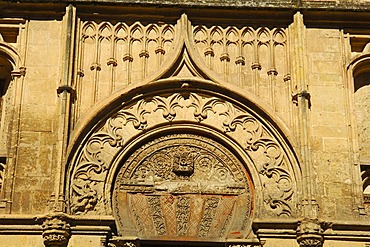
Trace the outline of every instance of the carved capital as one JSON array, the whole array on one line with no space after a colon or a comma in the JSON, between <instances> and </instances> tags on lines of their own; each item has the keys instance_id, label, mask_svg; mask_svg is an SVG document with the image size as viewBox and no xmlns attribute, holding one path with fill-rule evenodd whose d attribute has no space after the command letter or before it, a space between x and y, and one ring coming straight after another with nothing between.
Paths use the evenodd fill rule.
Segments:
<instances>
[{"instance_id":1,"label":"carved capital","mask_svg":"<svg viewBox=\"0 0 370 247\"><path fill-rule=\"evenodd\" d=\"M204 54L205 56L209 56L214 57L214 49L213 51L212 47L209 47L205 49Z\"/></svg>"},{"instance_id":2,"label":"carved capital","mask_svg":"<svg viewBox=\"0 0 370 247\"><path fill-rule=\"evenodd\" d=\"M298 237L297 238L298 244L299 242L300 247L322 247L324 241L322 236L321 235L311 234L305 234Z\"/></svg>"},{"instance_id":3,"label":"carved capital","mask_svg":"<svg viewBox=\"0 0 370 247\"><path fill-rule=\"evenodd\" d=\"M48 215L40 219L43 221L42 225L43 231L42 235L44 244L47 247L66 247L68 244L69 239L71 234L70 231L70 226L68 222L68 216L62 213L58 214L56 214Z\"/></svg>"},{"instance_id":4,"label":"carved capital","mask_svg":"<svg viewBox=\"0 0 370 247\"><path fill-rule=\"evenodd\" d=\"M145 50L142 50L139 54L140 59L141 57L148 58L149 58L149 52Z\"/></svg>"},{"instance_id":5,"label":"carved capital","mask_svg":"<svg viewBox=\"0 0 370 247\"><path fill-rule=\"evenodd\" d=\"M114 58L110 58L107 60L107 64L108 66L113 65L111 66L115 67L119 64L117 64L117 60Z\"/></svg>"},{"instance_id":6,"label":"carved capital","mask_svg":"<svg viewBox=\"0 0 370 247\"><path fill-rule=\"evenodd\" d=\"M155 53L158 54L164 55L165 53L165 51L163 47L160 46L155 49Z\"/></svg>"},{"instance_id":7,"label":"carved capital","mask_svg":"<svg viewBox=\"0 0 370 247\"><path fill-rule=\"evenodd\" d=\"M321 247L323 244L324 240L322 235L323 231L322 222L321 222L317 219L304 219L298 223L297 232L297 242L299 243L300 247Z\"/></svg>"},{"instance_id":8,"label":"carved capital","mask_svg":"<svg viewBox=\"0 0 370 247\"><path fill-rule=\"evenodd\" d=\"M230 62L230 57L228 53L222 53L220 57L221 62L222 61L225 61Z\"/></svg>"},{"instance_id":9,"label":"carved capital","mask_svg":"<svg viewBox=\"0 0 370 247\"><path fill-rule=\"evenodd\" d=\"M238 56L236 59L235 63L237 64L241 64L243 67L245 64L245 58L242 56Z\"/></svg>"},{"instance_id":10,"label":"carved capital","mask_svg":"<svg viewBox=\"0 0 370 247\"><path fill-rule=\"evenodd\" d=\"M267 72L267 73L269 76L272 75L277 76L278 74L277 70L275 69L277 68L270 68Z\"/></svg>"},{"instance_id":11,"label":"carved capital","mask_svg":"<svg viewBox=\"0 0 370 247\"><path fill-rule=\"evenodd\" d=\"M123 57L123 61L126 62L124 61L132 62L133 60L133 56L130 54L125 54Z\"/></svg>"},{"instance_id":12,"label":"carved capital","mask_svg":"<svg viewBox=\"0 0 370 247\"><path fill-rule=\"evenodd\" d=\"M78 69L77 71L77 75L80 77L84 77L85 73L84 75L84 70L82 69Z\"/></svg>"},{"instance_id":13,"label":"carved capital","mask_svg":"<svg viewBox=\"0 0 370 247\"><path fill-rule=\"evenodd\" d=\"M283 78L284 82L287 82L291 80L291 75L290 74L286 74L286 76L285 74Z\"/></svg>"},{"instance_id":14,"label":"carved capital","mask_svg":"<svg viewBox=\"0 0 370 247\"><path fill-rule=\"evenodd\" d=\"M25 76L26 72L26 68L24 67L19 67L19 70L15 70L11 72L11 74L12 78L16 78L18 77Z\"/></svg>"},{"instance_id":15,"label":"carved capital","mask_svg":"<svg viewBox=\"0 0 370 247\"><path fill-rule=\"evenodd\" d=\"M252 63L251 67L253 70L256 69L261 70L261 68L262 68L260 63L259 62L256 62Z\"/></svg>"},{"instance_id":16,"label":"carved capital","mask_svg":"<svg viewBox=\"0 0 370 247\"><path fill-rule=\"evenodd\" d=\"M94 71L92 70L100 71L101 69L101 65L98 63L94 63L90 66L90 70L91 70Z\"/></svg>"}]
</instances>

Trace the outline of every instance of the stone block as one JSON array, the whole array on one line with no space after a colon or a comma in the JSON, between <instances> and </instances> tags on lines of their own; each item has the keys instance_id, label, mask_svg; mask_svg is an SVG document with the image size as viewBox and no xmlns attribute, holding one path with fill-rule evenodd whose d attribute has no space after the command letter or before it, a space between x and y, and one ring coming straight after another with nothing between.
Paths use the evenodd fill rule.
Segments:
<instances>
[{"instance_id":1,"label":"stone block","mask_svg":"<svg viewBox=\"0 0 370 247\"><path fill-rule=\"evenodd\" d=\"M10 235L6 234L8 235L0 235L0 240L1 246L8 247L27 247L45 247L43 243L43 240L41 234L39 235L23 235L25 234L20 235L14 234L16 235Z\"/></svg>"},{"instance_id":2,"label":"stone block","mask_svg":"<svg viewBox=\"0 0 370 247\"><path fill-rule=\"evenodd\" d=\"M332 151L334 155L334 153L347 152L349 148L349 142L347 138L324 138L323 141L324 144L323 145L324 151Z\"/></svg>"},{"instance_id":3,"label":"stone block","mask_svg":"<svg viewBox=\"0 0 370 247\"><path fill-rule=\"evenodd\" d=\"M56 111L55 107L46 105L33 104L31 105L24 105L22 108L22 113L21 115L22 119L21 124L21 129L29 132L32 131L36 131L40 132L47 131L51 131L53 130L53 126L54 118L56 114L55 109Z\"/></svg>"},{"instance_id":4,"label":"stone block","mask_svg":"<svg viewBox=\"0 0 370 247\"><path fill-rule=\"evenodd\" d=\"M91 246L101 246L101 238L104 236L98 236L80 235L72 235L72 236L70 239L68 247L85 247L86 245Z\"/></svg>"}]
</instances>

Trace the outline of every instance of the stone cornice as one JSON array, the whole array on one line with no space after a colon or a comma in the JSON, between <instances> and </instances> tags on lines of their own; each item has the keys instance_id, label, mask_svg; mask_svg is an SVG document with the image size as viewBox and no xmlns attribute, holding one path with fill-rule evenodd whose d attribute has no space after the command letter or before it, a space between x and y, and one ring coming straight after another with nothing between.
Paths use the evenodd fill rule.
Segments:
<instances>
[{"instance_id":1,"label":"stone cornice","mask_svg":"<svg viewBox=\"0 0 370 247\"><path fill-rule=\"evenodd\" d=\"M26 233L33 234L40 234L43 230L42 226L42 222L46 215L16 215L2 214L0 217L0 234L22 234ZM114 224L114 219L110 216L86 216L82 217L78 216L67 216L71 226L71 234L89 234L96 235L106 234L111 231Z\"/></svg>"},{"instance_id":2,"label":"stone cornice","mask_svg":"<svg viewBox=\"0 0 370 247\"><path fill-rule=\"evenodd\" d=\"M334 1L300 1L296 0L292 2L286 0L278 1L251 1L253 0L241 1L237 0L231 1L220 0L200 1L193 0L183 1L138 0L19 0L21 1L9 0L6 1L0 0L0 18L47 19L61 19L65 13L65 7L72 3L76 7L79 18L86 19L97 18L101 19L120 20L124 17L134 20L143 16L148 20L157 21L159 20L176 21L185 11L192 21L202 23L224 24L227 23L253 23L256 25L287 26L292 22L294 14L298 11L302 13L307 27L327 27L344 29L349 31L355 29L367 28L370 24L370 2L366 3L362 0L356 3L345 1L336 2Z\"/></svg>"},{"instance_id":3,"label":"stone cornice","mask_svg":"<svg viewBox=\"0 0 370 247\"><path fill-rule=\"evenodd\" d=\"M223 8L227 7L234 8L245 8L249 9L254 8L293 9L303 10L301 9L342 10L365 11L370 9L370 3L363 1L354 2L352 1L333 1L329 0L319 1L295 0L291 1L287 0L274 1L270 0L259 0L261 1L249 0L244 1L236 0L210 0L206 1L188 0L115 0L20 0L22 1L14 0L3 1L4 2L15 2L19 3L23 2L28 3L81 3L108 4L117 4L142 5L152 5L172 7L197 7L195 8L204 7Z\"/></svg>"}]
</instances>

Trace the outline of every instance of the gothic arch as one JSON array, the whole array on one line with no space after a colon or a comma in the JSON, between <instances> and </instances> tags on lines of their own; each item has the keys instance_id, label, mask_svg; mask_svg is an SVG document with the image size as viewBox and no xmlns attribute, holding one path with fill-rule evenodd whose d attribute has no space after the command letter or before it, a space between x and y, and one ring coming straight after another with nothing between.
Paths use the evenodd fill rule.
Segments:
<instances>
[{"instance_id":1,"label":"gothic arch","mask_svg":"<svg viewBox=\"0 0 370 247\"><path fill-rule=\"evenodd\" d=\"M301 172L293 146L289 139L290 133L270 108L260 101L257 97L223 81L203 65L185 32L173 53L173 59L166 62L161 71L139 84L132 85L114 94L91 110L90 115L83 118L77 123L69 148L66 196L69 203L69 213L76 215L114 215L118 229L118 234L143 237L163 237L173 239L177 236L188 236L189 233L179 233L172 229L171 234L159 227L166 223L161 224L153 218L153 229L140 229L139 225L132 220L134 216L124 211L132 205L125 195L155 193L167 196L171 195L176 202L180 202L179 194L187 194L190 201L194 201L193 195L216 195L216 201L228 194L235 196L233 204L243 203L242 212L230 210L231 223L224 224L225 232L219 235L220 239L231 238L250 238L252 220L259 217L268 218L293 217L298 215L296 206L300 200ZM146 168L156 182L151 183L146 176L142 182L138 180L138 172L145 162L154 163L150 160L157 155L157 149L167 153L168 157L165 167L174 167L179 156L193 152L198 153L190 155L194 167L187 171L188 162L183 168L170 168L166 177L154 172L156 164ZM199 154L207 155L226 171L228 181L210 178L213 190L202 184L202 177L197 173L199 168ZM198 232L194 236L205 239L210 235ZM156 212L166 211L157 204ZM207 174L218 173L211 167ZM240 185L227 187L226 183L235 183ZM228 236L232 232L239 232L239 236ZM160 183L170 183L165 190ZM201 198L204 208L208 198ZM199 219L203 219L206 212L199 213ZM196 190L191 189L193 184L198 184ZM177 151L184 148L189 151ZM181 180L180 186L177 180Z\"/></svg>"},{"instance_id":2,"label":"gothic arch","mask_svg":"<svg viewBox=\"0 0 370 247\"><path fill-rule=\"evenodd\" d=\"M132 98L132 91L127 93L127 97L132 99L122 103L120 107L116 108L99 121L85 134L71 154L68 178L69 190L68 191L72 214L112 214L112 183L123 160L119 158L128 150L133 150L128 147L143 135L160 128L169 129L178 127L179 130L193 129L185 133L200 133L207 136L214 136L211 130L219 136L222 135L227 142L233 143L234 151L239 156L252 162L242 162L250 173L254 188L262 192L255 196L254 206L255 210L254 215L274 217L296 215L295 206L299 196L300 169L291 147L286 140L266 116L262 115L254 110L252 105L243 103L228 96L221 87L214 87L210 90L209 83L179 80L173 79L166 79L148 86L147 90L140 90L144 94Z\"/></svg>"}]
</instances>

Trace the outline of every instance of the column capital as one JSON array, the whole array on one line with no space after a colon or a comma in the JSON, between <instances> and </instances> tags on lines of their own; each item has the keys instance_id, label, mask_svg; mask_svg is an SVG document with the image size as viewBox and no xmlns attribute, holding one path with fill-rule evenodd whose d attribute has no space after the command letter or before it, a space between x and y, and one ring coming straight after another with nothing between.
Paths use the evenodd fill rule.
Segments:
<instances>
[{"instance_id":1,"label":"column capital","mask_svg":"<svg viewBox=\"0 0 370 247\"><path fill-rule=\"evenodd\" d=\"M68 243L71 233L68 214L60 213L53 214L49 214L42 217L38 219L42 221L42 227L43 231L42 236L45 247L67 247Z\"/></svg>"}]
</instances>

